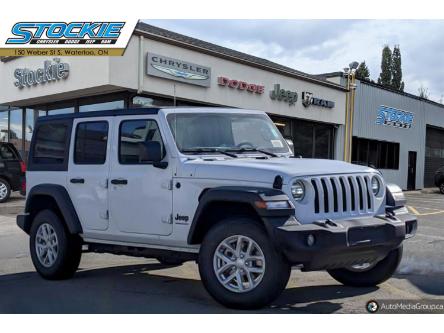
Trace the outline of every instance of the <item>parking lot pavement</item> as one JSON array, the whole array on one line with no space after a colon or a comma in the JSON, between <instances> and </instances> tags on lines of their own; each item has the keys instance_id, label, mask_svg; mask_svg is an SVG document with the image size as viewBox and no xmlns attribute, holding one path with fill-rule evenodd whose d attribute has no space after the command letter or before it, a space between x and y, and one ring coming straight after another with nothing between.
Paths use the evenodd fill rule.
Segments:
<instances>
[{"instance_id":1,"label":"parking lot pavement","mask_svg":"<svg viewBox=\"0 0 444 333\"><path fill-rule=\"evenodd\" d=\"M80 269L73 279L62 281L47 281L40 278L35 271L30 260L28 248L28 237L15 226L15 215L23 209L23 199L16 195L10 202L0 205L0 312L7 313L226 313L239 312L224 308L211 299L205 291L200 281L196 265L190 262L178 267L164 266L153 259L145 259L99 254L85 254L82 258ZM282 296L269 307L257 312L266 313L365 313L365 303L372 299L444 299L444 257L444 212L439 212L444 203L444 196L436 193L424 194L416 193L407 193L409 209L420 213L418 235L404 244L404 256L397 274L391 279L378 287L370 288L354 288L341 286L325 272L304 273L294 270L288 285ZM427 214L433 210L437 214Z\"/></svg>"}]
</instances>

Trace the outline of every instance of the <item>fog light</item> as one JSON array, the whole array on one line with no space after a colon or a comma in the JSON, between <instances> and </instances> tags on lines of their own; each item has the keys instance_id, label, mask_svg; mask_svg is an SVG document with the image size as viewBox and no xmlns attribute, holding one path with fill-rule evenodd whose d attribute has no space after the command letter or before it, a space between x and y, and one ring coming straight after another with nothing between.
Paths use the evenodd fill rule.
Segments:
<instances>
[{"instance_id":1,"label":"fog light","mask_svg":"<svg viewBox=\"0 0 444 333\"><path fill-rule=\"evenodd\" d=\"M315 236L313 234L309 234L307 237L306 241L308 246L310 247L314 245L315 243Z\"/></svg>"}]
</instances>

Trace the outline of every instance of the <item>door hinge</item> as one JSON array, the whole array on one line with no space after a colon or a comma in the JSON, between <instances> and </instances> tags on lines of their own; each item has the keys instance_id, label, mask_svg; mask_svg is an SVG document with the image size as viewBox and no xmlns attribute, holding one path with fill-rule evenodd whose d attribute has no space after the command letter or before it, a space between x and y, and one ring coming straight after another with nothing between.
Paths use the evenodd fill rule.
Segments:
<instances>
[{"instance_id":1,"label":"door hinge","mask_svg":"<svg viewBox=\"0 0 444 333\"><path fill-rule=\"evenodd\" d=\"M162 223L171 224L172 224L173 220L173 217L171 213L168 217L162 217Z\"/></svg>"},{"instance_id":2,"label":"door hinge","mask_svg":"<svg viewBox=\"0 0 444 333\"><path fill-rule=\"evenodd\" d=\"M109 211L107 210L105 211L100 213L100 217L103 219L108 220L109 218Z\"/></svg>"},{"instance_id":3,"label":"door hinge","mask_svg":"<svg viewBox=\"0 0 444 333\"><path fill-rule=\"evenodd\" d=\"M171 180L163 182L162 181L161 187L164 189L172 190L173 188L173 181L171 178Z\"/></svg>"}]
</instances>

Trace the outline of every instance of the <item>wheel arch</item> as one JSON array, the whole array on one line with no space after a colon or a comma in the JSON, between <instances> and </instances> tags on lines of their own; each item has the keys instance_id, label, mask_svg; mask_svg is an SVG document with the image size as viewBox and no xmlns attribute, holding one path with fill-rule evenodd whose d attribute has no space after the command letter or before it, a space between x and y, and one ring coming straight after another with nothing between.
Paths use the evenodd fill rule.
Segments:
<instances>
[{"instance_id":1,"label":"wheel arch","mask_svg":"<svg viewBox=\"0 0 444 333\"><path fill-rule=\"evenodd\" d=\"M280 200L290 200L282 191L269 188L249 187L240 187L219 187L204 190L199 197L199 204L194 215L188 236L188 244L200 244L208 230L217 223L227 218L237 216L247 216L252 218L265 227L268 234L272 233L272 227L276 224L282 224L287 220L290 215L294 215L294 209L281 209L272 211L258 207L257 202Z\"/></svg>"},{"instance_id":2,"label":"wheel arch","mask_svg":"<svg viewBox=\"0 0 444 333\"><path fill-rule=\"evenodd\" d=\"M38 212L44 209L49 209L53 210L61 217L64 222L66 227L70 234L79 234L83 232L81 224L70 197L67 191L63 186L55 184L41 184L33 187L28 194L25 206L25 217L20 226L23 230L29 234L33 220Z\"/></svg>"}]
</instances>

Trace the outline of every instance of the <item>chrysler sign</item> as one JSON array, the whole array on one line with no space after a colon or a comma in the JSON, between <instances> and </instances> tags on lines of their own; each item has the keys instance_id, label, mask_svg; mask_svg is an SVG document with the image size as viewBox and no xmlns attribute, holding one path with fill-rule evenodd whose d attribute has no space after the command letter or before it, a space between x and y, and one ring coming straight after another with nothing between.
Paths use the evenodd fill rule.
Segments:
<instances>
[{"instance_id":1,"label":"chrysler sign","mask_svg":"<svg viewBox=\"0 0 444 333\"><path fill-rule=\"evenodd\" d=\"M60 58L54 58L56 59L45 61L43 67L35 70L25 68L21 68L15 69L14 73L15 81L14 85L19 88L29 87L53 81L57 81L62 79L66 79L69 75L69 64L60 62Z\"/></svg>"},{"instance_id":2,"label":"chrysler sign","mask_svg":"<svg viewBox=\"0 0 444 333\"><path fill-rule=\"evenodd\" d=\"M171 58L156 54L148 53L147 56L147 74L149 75L168 79L205 87L210 87L211 77L211 68L178 59Z\"/></svg>"}]
</instances>

